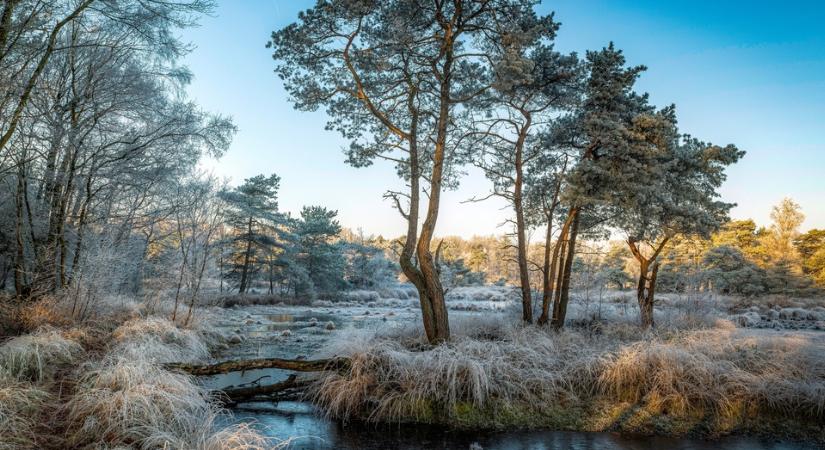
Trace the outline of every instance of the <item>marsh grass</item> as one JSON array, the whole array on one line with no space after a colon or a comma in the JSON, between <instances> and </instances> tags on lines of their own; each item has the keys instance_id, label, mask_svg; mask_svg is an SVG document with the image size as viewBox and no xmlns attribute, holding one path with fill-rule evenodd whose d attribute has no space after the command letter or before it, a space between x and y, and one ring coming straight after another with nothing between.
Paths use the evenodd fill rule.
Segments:
<instances>
[{"instance_id":1,"label":"marsh grass","mask_svg":"<svg viewBox=\"0 0 825 450\"><path fill-rule=\"evenodd\" d=\"M255 440L245 434L234 435L228 431L222 431L215 425L220 412L209 400L206 392L197 385L191 377L182 374L167 372L147 359L137 359L115 358L85 372L81 378L72 399L65 405L70 433L69 440L76 446L99 440L120 445L136 445L142 448L214 448L215 433L238 440Z\"/></svg>"},{"instance_id":2,"label":"marsh grass","mask_svg":"<svg viewBox=\"0 0 825 450\"><path fill-rule=\"evenodd\" d=\"M672 339L635 343L611 355L608 363L598 379L600 390L619 399L635 402L644 401L654 409L685 413L692 409L712 410L717 416L728 417L752 409L806 417L825 417L825 355L822 348L802 336L755 336L729 329L686 332Z\"/></svg>"},{"instance_id":3,"label":"marsh grass","mask_svg":"<svg viewBox=\"0 0 825 450\"><path fill-rule=\"evenodd\" d=\"M52 379L58 370L76 362L83 352L83 347L77 342L69 338L62 331L49 327L43 327L31 334L15 337L0 345L0 373L17 380L40 381Z\"/></svg>"},{"instance_id":4,"label":"marsh grass","mask_svg":"<svg viewBox=\"0 0 825 450\"><path fill-rule=\"evenodd\" d=\"M28 382L23 382L6 378L0 377L0 450L7 450L32 449L36 448L37 426L37 419L47 402L52 401L52 394Z\"/></svg>"},{"instance_id":5,"label":"marsh grass","mask_svg":"<svg viewBox=\"0 0 825 450\"><path fill-rule=\"evenodd\" d=\"M157 317L149 317L129 320L113 331L112 336L112 353L130 359L147 359L155 363L176 362L190 362L204 359L209 356L209 348L197 331L190 329L181 328L169 320Z\"/></svg>"},{"instance_id":6,"label":"marsh grass","mask_svg":"<svg viewBox=\"0 0 825 450\"><path fill-rule=\"evenodd\" d=\"M735 329L729 321L719 321L707 328L695 330L667 329L644 333L626 324L605 325L595 334L587 330L566 330L559 333L534 327L508 326L487 318L473 326L472 320L455 327L453 341L434 347L427 346L412 332L402 327L391 333L347 336L330 353L351 356L353 363L350 372L325 374L313 387L310 396L329 416L345 420L364 420L378 422L432 422L471 427L528 427L547 426L597 430L623 428L631 418L618 413L608 421L605 417L615 411L643 411L650 421L663 416L680 420L701 417L707 431L733 430L754 417L775 416L816 423L825 419L825 353L821 339L800 335L763 335Z\"/></svg>"},{"instance_id":7,"label":"marsh grass","mask_svg":"<svg viewBox=\"0 0 825 450\"><path fill-rule=\"evenodd\" d=\"M229 449L248 450L277 448L279 444L272 439L264 437L248 425L225 426L227 413L211 401L208 393L190 376L164 370L158 365L165 362L201 360L209 356L208 347L200 331L181 328L171 321L156 317L127 320L111 334L110 351L101 361L87 365L78 379L74 394L64 407L66 417L69 442L78 447L102 442L134 448L194 449L198 450Z\"/></svg>"},{"instance_id":8,"label":"marsh grass","mask_svg":"<svg viewBox=\"0 0 825 450\"><path fill-rule=\"evenodd\" d=\"M99 302L101 308L90 312L83 321L59 320L67 303L48 300L25 306L28 326L40 326L33 333L8 339L0 345L0 450L58 448L116 449L247 450L279 448L283 444L264 436L247 424L229 425L229 413L213 403L208 393L189 376L164 370L159 366L162 362L203 360L209 357L209 344L222 338L219 334L208 332L201 323L185 329L161 317L140 317L132 301Z\"/></svg>"}]
</instances>

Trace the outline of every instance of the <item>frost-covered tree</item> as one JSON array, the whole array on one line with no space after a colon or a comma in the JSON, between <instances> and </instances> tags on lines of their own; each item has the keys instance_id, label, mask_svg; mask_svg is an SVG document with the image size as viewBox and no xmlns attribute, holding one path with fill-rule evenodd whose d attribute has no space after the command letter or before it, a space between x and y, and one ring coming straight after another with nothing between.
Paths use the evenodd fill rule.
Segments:
<instances>
[{"instance_id":1,"label":"frost-covered tree","mask_svg":"<svg viewBox=\"0 0 825 450\"><path fill-rule=\"evenodd\" d=\"M745 154L732 145L721 147L702 142L692 137L678 134L675 125L675 113L671 107L652 114L638 116L631 131L640 139L632 145L632 154L619 156L609 196L614 201L610 206L611 224L626 233L628 246L639 264L637 295L643 326L652 326L657 272L661 263L656 260L669 242L676 236L699 236L705 238L727 221L727 214L732 205L719 200L718 190L725 178L725 169Z\"/></svg>"},{"instance_id":2,"label":"frost-covered tree","mask_svg":"<svg viewBox=\"0 0 825 450\"><path fill-rule=\"evenodd\" d=\"M628 257L630 256L627 249L622 243L616 242L611 242L607 250L601 263L601 269L604 275L604 279L609 286L616 289L623 290L627 284L632 281L626 269Z\"/></svg>"},{"instance_id":3,"label":"frost-covered tree","mask_svg":"<svg viewBox=\"0 0 825 450\"><path fill-rule=\"evenodd\" d=\"M376 289L398 282L399 265L387 258L384 249L373 239L365 239L362 235L356 239L348 239L343 245L343 251L347 262L345 272L345 279L350 287L358 289Z\"/></svg>"},{"instance_id":4,"label":"frost-covered tree","mask_svg":"<svg viewBox=\"0 0 825 450\"><path fill-rule=\"evenodd\" d=\"M298 247L293 264L298 264L303 270L307 277L307 283L299 284L295 295L313 295L317 292L324 293L332 293L344 287L344 278L345 261L343 253L343 244L336 241L341 231L341 227L337 219L337 211L318 206L309 206L303 208L293 230Z\"/></svg>"},{"instance_id":5,"label":"frost-covered tree","mask_svg":"<svg viewBox=\"0 0 825 450\"><path fill-rule=\"evenodd\" d=\"M704 143L678 131L674 106L658 109L650 105L647 95L640 95L633 91L634 83L645 67L626 68L624 55L611 45L605 49L586 54L589 73L583 105L556 133L555 139L577 150L575 167L568 178L564 197L569 209L565 225L569 227L568 256L564 259L563 272L571 263L582 212L593 216L626 234L628 245L640 268L637 286L637 296L643 326L653 326L653 309L657 273L659 266L658 258L669 241L676 235L707 237L727 220L727 212L732 205L719 201L718 189L725 178L724 169L735 162L745 153L730 145L722 147ZM569 273L560 278L560 291L554 301L554 319L558 327L564 319Z\"/></svg>"},{"instance_id":6,"label":"frost-covered tree","mask_svg":"<svg viewBox=\"0 0 825 450\"><path fill-rule=\"evenodd\" d=\"M449 339L449 324L443 289L439 278L431 245L438 217L442 190L454 183L460 134L458 117L471 101L488 90L492 85L490 49L510 39L521 39L519 21L534 14L534 2L519 0L483 1L375 0L319 0L314 7L302 13L297 22L273 33L271 42L277 64L276 69L297 108L310 111L323 107L331 118L328 128L337 130L351 142L347 161L356 166L366 166L377 160L391 161L408 188L404 192L390 191L386 193L407 222L407 231L399 260L402 270L418 290L424 328L429 341L435 343ZM422 222L418 219L423 196L427 200Z\"/></svg>"},{"instance_id":7,"label":"frost-covered tree","mask_svg":"<svg viewBox=\"0 0 825 450\"><path fill-rule=\"evenodd\" d=\"M126 0L42 1L17 0L2 2L0 20L0 163L4 181L14 188L14 201L3 205L4 213L16 218L11 231L15 244L13 252L15 287L19 296L62 290L84 277L82 272L103 273L90 266L95 260L84 255L85 250L96 251L100 242L107 242L114 254L141 254L150 244L158 224L171 214L161 195L170 180L185 178L205 152L216 156L226 149L234 130L230 121L205 113L183 96L181 89L189 80L189 73L178 64L188 48L175 37L179 28L193 24L199 14L210 11L211 1ZM128 272L128 290L140 290L137 261L124 261L121 267L108 266L108 272ZM127 285L112 282L112 289L127 289ZM146 235L142 250L136 237Z\"/></svg>"},{"instance_id":8,"label":"frost-covered tree","mask_svg":"<svg viewBox=\"0 0 825 450\"><path fill-rule=\"evenodd\" d=\"M527 181L539 182L539 177L527 173L531 168L543 174L547 169L536 163L548 150L541 142L540 133L564 108L571 105L578 91L578 61L575 55L563 55L553 50L552 40L559 25L549 16L528 16L519 21L521 39L506 40L494 51L495 65L493 90L474 104L472 116L474 129L468 133L473 162L494 183L490 196L502 197L513 207L513 232L515 236L522 302L522 320L532 322L532 293L528 263L527 237L529 222L526 211L527 190L533 188L539 190L552 189L552 179L549 186L530 185Z\"/></svg>"},{"instance_id":9,"label":"frost-covered tree","mask_svg":"<svg viewBox=\"0 0 825 450\"><path fill-rule=\"evenodd\" d=\"M711 248L703 257L703 263L705 267L705 277L710 283L710 287L716 291L726 294L736 294L748 296L758 295L767 292L767 276L763 269L747 259L743 253L737 248L725 245Z\"/></svg>"},{"instance_id":10,"label":"frost-covered tree","mask_svg":"<svg viewBox=\"0 0 825 450\"><path fill-rule=\"evenodd\" d=\"M253 276L262 269L264 261L279 246L278 237L278 227L282 225L284 219L278 212L277 196L280 179L275 173L269 176L259 175L246 179L243 184L233 189L223 191L220 195L227 205L226 224L233 230L229 236L230 244L229 258L230 270L227 275L230 279L237 280L238 292L242 294L249 290Z\"/></svg>"},{"instance_id":11,"label":"frost-covered tree","mask_svg":"<svg viewBox=\"0 0 825 450\"><path fill-rule=\"evenodd\" d=\"M636 116L653 110L647 103L647 98L636 94L632 87L644 67L625 67L625 59L621 51L615 48L612 43L601 51L588 51L585 60L586 78L582 87L581 100L572 111L555 121L548 134L546 144L567 157L565 161L568 168L564 174L562 190L559 200L564 216L552 258L556 272L553 276L553 306L551 324L557 328L563 326L569 297L570 277L576 249L577 238L581 227L583 213L585 222L598 223L599 209L612 202L604 196L605 188L613 181L607 179L605 169L600 167L606 155L622 155L627 147L628 130Z\"/></svg>"}]
</instances>

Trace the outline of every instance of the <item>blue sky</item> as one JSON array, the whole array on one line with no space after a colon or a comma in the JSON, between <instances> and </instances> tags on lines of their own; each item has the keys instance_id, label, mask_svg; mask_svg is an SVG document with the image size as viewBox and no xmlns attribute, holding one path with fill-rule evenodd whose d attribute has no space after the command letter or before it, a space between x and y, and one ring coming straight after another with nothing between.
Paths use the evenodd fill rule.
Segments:
<instances>
[{"instance_id":1,"label":"blue sky","mask_svg":"<svg viewBox=\"0 0 825 450\"><path fill-rule=\"evenodd\" d=\"M625 52L629 63L649 66L637 86L660 105L676 103L682 131L717 144L734 143L748 152L744 159L729 171L729 177L721 192L724 200L739 204L731 213L734 218L751 218L767 226L771 207L787 195L800 203L807 218L803 228L825 227L825 2L804 1L561 0L543 1L540 11L554 11L562 24L556 43L558 50L579 52L599 48L612 41ZM344 164L343 141L333 132L324 131L324 114L296 112L287 100L265 44L271 32L295 20L298 11L312 6L313 0L220 0L214 16L202 19L200 27L183 32L183 39L197 47L184 61L196 75L188 93L206 109L232 116L239 130L229 152L219 160L205 163L217 175L231 178L233 183L260 173L278 173L282 178L280 208L297 213L302 205L322 205L338 210L343 226L389 236L403 234L403 220L381 196L386 189L401 187L392 167L382 164L358 170ZM500 234L506 230L498 226L509 213L502 202L465 204L461 201L488 192L487 182L480 174L470 171L459 190L445 194L438 227L438 235Z\"/></svg>"}]
</instances>

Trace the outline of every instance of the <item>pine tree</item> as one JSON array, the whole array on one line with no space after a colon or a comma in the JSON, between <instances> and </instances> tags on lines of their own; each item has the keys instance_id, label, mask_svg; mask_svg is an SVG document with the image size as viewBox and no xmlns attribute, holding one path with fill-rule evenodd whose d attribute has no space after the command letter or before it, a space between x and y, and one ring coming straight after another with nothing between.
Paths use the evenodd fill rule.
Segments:
<instances>
[{"instance_id":1,"label":"pine tree","mask_svg":"<svg viewBox=\"0 0 825 450\"><path fill-rule=\"evenodd\" d=\"M249 291L254 276L265 268L264 264L276 249L282 247L278 241L278 227L284 223L284 217L278 213L277 195L280 179L275 173L269 176L259 175L246 179L243 184L233 189L221 192L221 196L228 206L226 225L232 229L228 238L230 247L227 257L230 267L227 277L237 282L238 292L242 294Z\"/></svg>"}]
</instances>

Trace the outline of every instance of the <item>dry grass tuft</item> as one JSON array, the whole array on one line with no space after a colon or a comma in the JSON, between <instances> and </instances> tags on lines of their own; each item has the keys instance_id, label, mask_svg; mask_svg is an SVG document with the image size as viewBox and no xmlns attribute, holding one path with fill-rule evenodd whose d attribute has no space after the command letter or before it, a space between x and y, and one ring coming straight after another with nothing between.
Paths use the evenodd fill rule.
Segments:
<instances>
[{"instance_id":1,"label":"dry grass tuft","mask_svg":"<svg viewBox=\"0 0 825 450\"><path fill-rule=\"evenodd\" d=\"M205 437L203 441L197 443L196 450L275 450L285 448L289 445L289 441L275 442L273 439L264 437L248 424L238 424L233 426L227 427Z\"/></svg>"},{"instance_id":2,"label":"dry grass tuft","mask_svg":"<svg viewBox=\"0 0 825 450\"><path fill-rule=\"evenodd\" d=\"M624 400L637 402L642 400L655 409L681 413L697 409L714 411L720 417L730 417L754 408L794 415L821 417L825 414L825 353L807 338L782 336L750 336L727 329L687 333L666 341L640 342L623 349L612 357L599 379L599 384L604 391Z\"/></svg>"},{"instance_id":3,"label":"dry grass tuft","mask_svg":"<svg viewBox=\"0 0 825 450\"><path fill-rule=\"evenodd\" d=\"M139 318L133 301L114 298L97 304L78 328L65 309L71 302L48 299L15 310L24 318L26 327L39 327L35 332L8 340L0 345L0 450L36 448L48 439L73 448L106 449L142 449L249 450L280 448L279 444L263 436L248 425L224 426L226 412L210 401L209 393L188 376L163 370L158 364L165 362L194 361L209 357L207 342L222 340L220 335L205 329L184 329L169 321L158 317ZM48 391L59 389L58 377L65 377L73 388L62 404L57 403ZM57 417L55 433L43 434L43 417ZM82 361L91 357L99 358L98 362Z\"/></svg>"},{"instance_id":4,"label":"dry grass tuft","mask_svg":"<svg viewBox=\"0 0 825 450\"><path fill-rule=\"evenodd\" d=\"M179 328L170 320L154 317L139 319L133 319L126 322L115 330L112 335L114 346L111 353L130 359L147 359L155 363L176 362L191 362L203 359L209 356L209 350L198 332L192 330Z\"/></svg>"},{"instance_id":5,"label":"dry grass tuft","mask_svg":"<svg viewBox=\"0 0 825 450\"><path fill-rule=\"evenodd\" d=\"M208 394L187 375L169 372L146 360L117 359L85 373L80 380L75 394L65 406L70 433L69 442L78 446L101 442L111 445L135 446L140 448L193 449L248 449L269 448L267 440L250 428L242 426L221 430L216 422L220 414L219 409L209 401Z\"/></svg>"},{"instance_id":6,"label":"dry grass tuft","mask_svg":"<svg viewBox=\"0 0 825 450\"><path fill-rule=\"evenodd\" d=\"M60 328L67 327L74 323L70 310L64 303L53 297L48 297L23 306L20 310L20 320L26 330L35 330L44 326L50 326Z\"/></svg>"},{"instance_id":7,"label":"dry grass tuft","mask_svg":"<svg viewBox=\"0 0 825 450\"><path fill-rule=\"evenodd\" d=\"M61 331L48 327L44 327L31 334L17 337L7 341L0 346L0 373L4 373L8 377L18 380L40 381L52 379L57 371L66 366L75 363L83 352L82 346L77 342L67 337Z\"/></svg>"},{"instance_id":8,"label":"dry grass tuft","mask_svg":"<svg viewBox=\"0 0 825 450\"><path fill-rule=\"evenodd\" d=\"M33 449L38 448L35 441L37 417L43 409L46 402L50 400L51 394L27 382L22 382L5 378L0 378L0 450L8 450Z\"/></svg>"}]
</instances>

